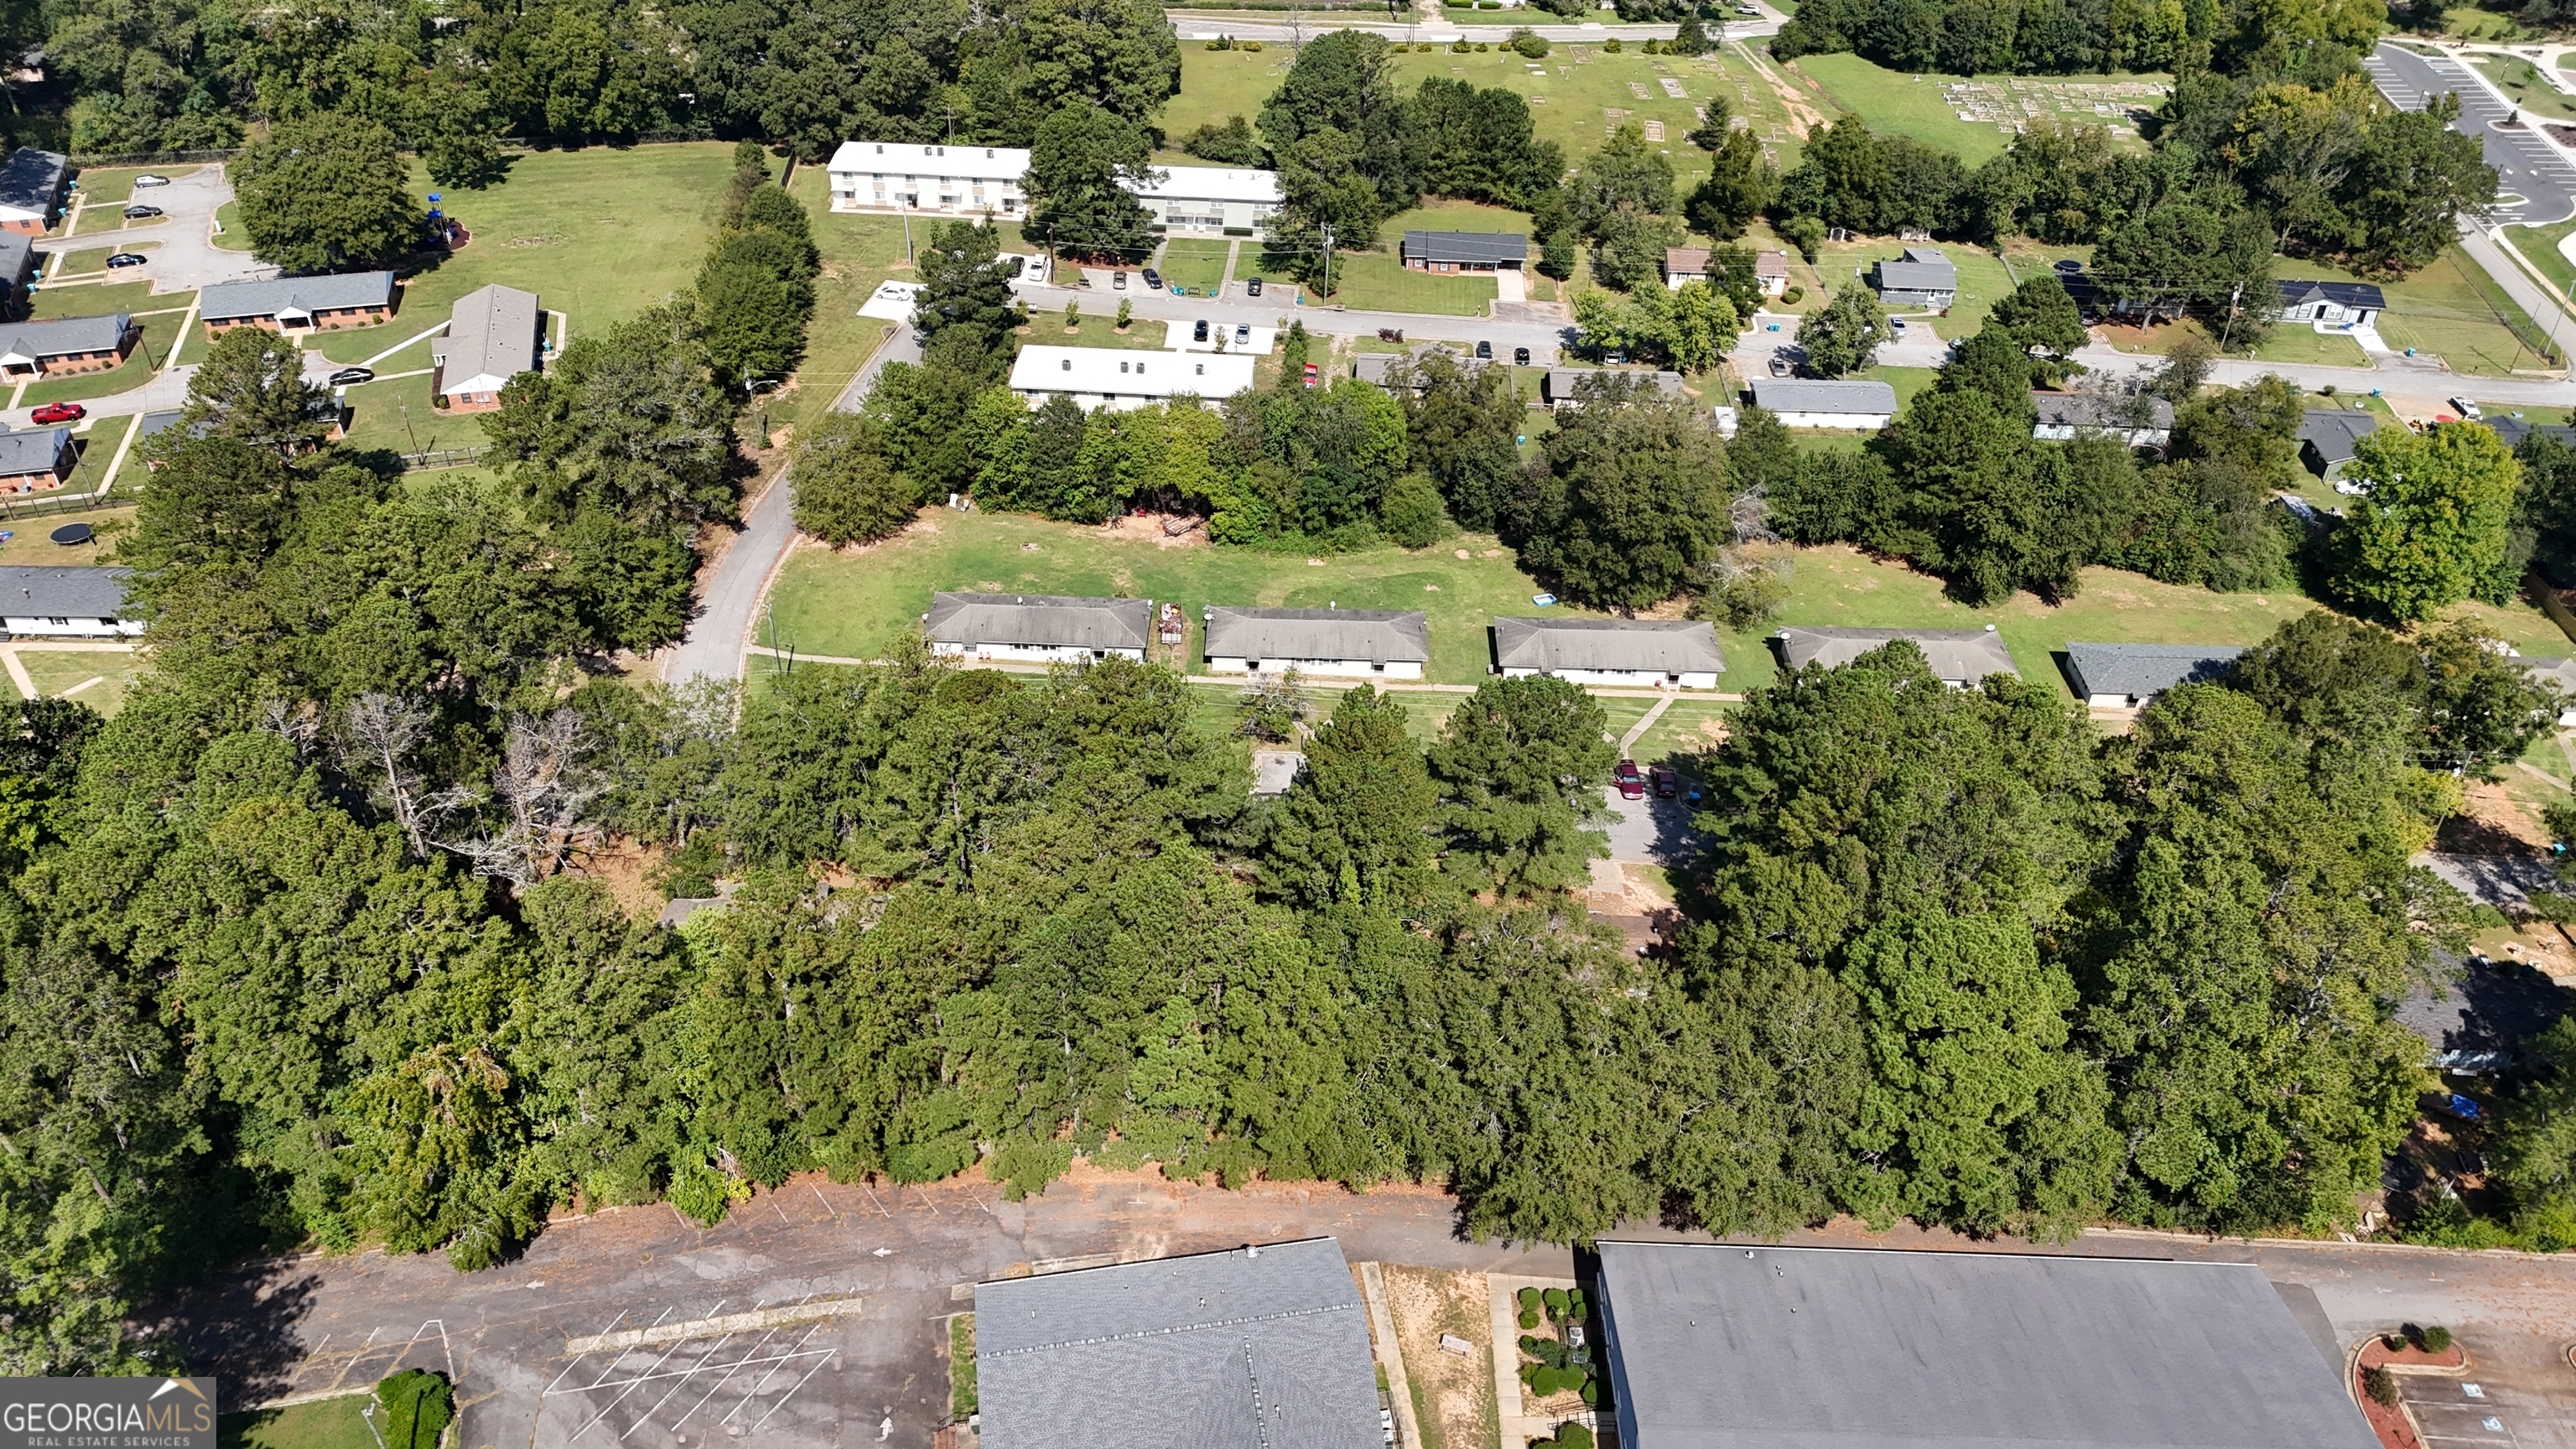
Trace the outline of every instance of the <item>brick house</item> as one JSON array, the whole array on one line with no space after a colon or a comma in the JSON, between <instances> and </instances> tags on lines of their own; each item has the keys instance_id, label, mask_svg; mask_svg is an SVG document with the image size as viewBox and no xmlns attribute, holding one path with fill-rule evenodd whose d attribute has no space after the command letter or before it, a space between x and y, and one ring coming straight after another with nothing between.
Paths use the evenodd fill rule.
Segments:
<instances>
[{"instance_id":1,"label":"brick house","mask_svg":"<svg viewBox=\"0 0 2576 1449\"><path fill-rule=\"evenodd\" d=\"M396 305L395 275L390 270L216 284L200 293L200 315L210 339L239 326L256 326L290 334L376 325L392 317Z\"/></svg>"},{"instance_id":2,"label":"brick house","mask_svg":"<svg viewBox=\"0 0 2576 1449\"><path fill-rule=\"evenodd\" d=\"M516 374L540 368L546 317L536 294L493 283L467 295L457 301L445 336L432 340L432 395L453 412L479 412L499 408L501 391Z\"/></svg>"},{"instance_id":3,"label":"brick house","mask_svg":"<svg viewBox=\"0 0 2576 1449\"><path fill-rule=\"evenodd\" d=\"M18 323L0 327L0 379L22 379L106 371L124 362L140 333L126 313Z\"/></svg>"},{"instance_id":4,"label":"brick house","mask_svg":"<svg viewBox=\"0 0 2576 1449\"><path fill-rule=\"evenodd\" d=\"M36 236L49 230L60 213L70 171L67 156L21 146L0 167L0 230Z\"/></svg>"},{"instance_id":5,"label":"brick house","mask_svg":"<svg viewBox=\"0 0 2576 1449\"><path fill-rule=\"evenodd\" d=\"M25 494L59 489L77 464L78 453L68 428L57 427L0 433L0 492Z\"/></svg>"}]
</instances>

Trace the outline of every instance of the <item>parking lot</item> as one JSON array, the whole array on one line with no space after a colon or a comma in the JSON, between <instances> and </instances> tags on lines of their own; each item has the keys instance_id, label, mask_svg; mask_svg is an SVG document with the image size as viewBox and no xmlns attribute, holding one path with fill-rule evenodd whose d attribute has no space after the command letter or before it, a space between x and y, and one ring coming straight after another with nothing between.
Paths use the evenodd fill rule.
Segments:
<instances>
[{"instance_id":1,"label":"parking lot","mask_svg":"<svg viewBox=\"0 0 2576 1449\"><path fill-rule=\"evenodd\" d=\"M2469 1369L2458 1377L2422 1373L2397 1375L2401 1396L2428 1449L2454 1449L2468 1445L2508 1446L2512 1449L2563 1449L2576 1443L2576 1372L2563 1358L2534 1353L2531 1341L2464 1332L2459 1339L2469 1352Z\"/></svg>"}]
</instances>

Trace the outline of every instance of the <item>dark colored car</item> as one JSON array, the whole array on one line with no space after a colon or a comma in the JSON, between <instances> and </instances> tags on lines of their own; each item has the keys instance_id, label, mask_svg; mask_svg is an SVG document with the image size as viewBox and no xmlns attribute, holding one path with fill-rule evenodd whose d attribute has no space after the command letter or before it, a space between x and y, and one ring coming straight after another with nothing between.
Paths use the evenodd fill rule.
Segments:
<instances>
[{"instance_id":1,"label":"dark colored car","mask_svg":"<svg viewBox=\"0 0 2576 1449\"><path fill-rule=\"evenodd\" d=\"M1160 290L1163 286L1163 280L1158 270L1150 267L1142 269L1140 274L1147 287L1151 289Z\"/></svg>"},{"instance_id":2,"label":"dark colored car","mask_svg":"<svg viewBox=\"0 0 2576 1449\"><path fill-rule=\"evenodd\" d=\"M1493 353L1490 341L1480 341L1476 343L1474 355L1478 360L1491 360Z\"/></svg>"},{"instance_id":3,"label":"dark colored car","mask_svg":"<svg viewBox=\"0 0 2576 1449\"><path fill-rule=\"evenodd\" d=\"M1623 799L1643 799L1647 791L1647 782L1644 774L1632 759L1623 759L1617 765L1613 779Z\"/></svg>"},{"instance_id":4,"label":"dark colored car","mask_svg":"<svg viewBox=\"0 0 2576 1449\"><path fill-rule=\"evenodd\" d=\"M1193 340L1199 342L1205 342L1209 339L1210 331L1210 323L1203 318L1195 322Z\"/></svg>"},{"instance_id":5,"label":"dark colored car","mask_svg":"<svg viewBox=\"0 0 2576 1449\"><path fill-rule=\"evenodd\" d=\"M131 252L118 252L106 257L105 266L111 269L120 269L147 264L148 258L145 254Z\"/></svg>"},{"instance_id":6,"label":"dark colored car","mask_svg":"<svg viewBox=\"0 0 2576 1449\"><path fill-rule=\"evenodd\" d=\"M1247 295L1255 297L1261 296L1263 291L1263 281L1260 277L1247 279L1246 286Z\"/></svg>"},{"instance_id":7,"label":"dark colored car","mask_svg":"<svg viewBox=\"0 0 2576 1449\"><path fill-rule=\"evenodd\" d=\"M37 407L30 416L35 424L46 425L77 421L86 415L85 407L77 403L60 402Z\"/></svg>"},{"instance_id":8,"label":"dark colored car","mask_svg":"<svg viewBox=\"0 0 2576 1449\"><path fill-rule=\"evenodd\" d=\"M1532 352L1527 346L1514 348L1513 359L1514 365L1523 366L1530 365Z\"/></svg>"},{"instance_id":9,"label":"dark colored car","mask_svg":"<svg viewBox=\"0 0 2576 1449\"><path fill-rule=\"evenodd\" d=\"M1658 766L1648 769L1648 780L1653 795L1659 799L1673 799L1679 797L1679 777L1669 768Z\"/></svg>"},{"instance_id":10,"label":"dark colored car","mask_svg":"<svg viewBox=\"0 0 2576 1449\"><path fill-rule=\"evenodd\" d=\"M123 211L122 216L127 220L158 218L164 215L163 209L155 206L138 204L126 206Z\"/></svg>"},{"instance_id":11,"label":"dark colored car","mask_svg":"<svg viewBox=\"0 0 2576 1449\"><path fill-rule=\"evenodd\" d=\"M370 367L352 366L335 371L327 379L329 385L336 387L349 386L371 382L375 375Z\"/></svg>"}]
</instances>

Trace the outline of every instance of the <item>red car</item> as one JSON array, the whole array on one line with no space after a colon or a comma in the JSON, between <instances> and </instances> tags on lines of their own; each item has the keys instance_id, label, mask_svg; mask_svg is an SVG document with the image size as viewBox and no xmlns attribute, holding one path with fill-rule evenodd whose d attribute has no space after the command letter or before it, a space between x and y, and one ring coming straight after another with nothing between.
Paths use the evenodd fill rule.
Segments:
<instances>
[{"instance_id":1,"label":"red car","mask_svg":"<svg viewBox=\"0 0 2576 1449\"><path fill-rule=\"evenodd\" d=\"M1661 766L1649 768L1648 775L1649 784L1654 797L1661 799L1674 799L1679 795L1678 778L1674 771Z\"/></svg>"},{"instance_id":2,"label":"red car","mask_svg":"<svg viewBox=\"0 0 2576 1449\"><path fill-rule=\"evenodd\" d=\"M31 415L32 422L41 425L47 425L77 421L86 415L86 408L77 403L60 402L37 407Z\"/></svg>"},{"instance_id":3,"label":"red car","mask_svg":"<svg viewBox=\"0 0 2576 1449\"><path fill-rule=\"evenodd\" d=\"M1647 792L1647 779L1633 759L1622 759L1617 765L1613 779L1623 799L1643 799Z\"/></svg>"},{"instance_id":4,"label":"red car","mask_svg":"<svg viewBox=\"0 0 2576 1449\"><path fill-rule=\"evenodd\" d=\"M1304 386L1311 388L1318 386L1320 377L1320 370L1317 364L1309 362L1304 364L1303 375Z\"/></svg>"}]
</instances>

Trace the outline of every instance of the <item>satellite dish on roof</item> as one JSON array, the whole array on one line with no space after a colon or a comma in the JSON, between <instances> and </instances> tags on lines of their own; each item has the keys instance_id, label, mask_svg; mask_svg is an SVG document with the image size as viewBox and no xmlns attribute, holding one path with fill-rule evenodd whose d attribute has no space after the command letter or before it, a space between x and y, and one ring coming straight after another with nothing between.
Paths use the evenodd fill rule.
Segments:
<instances>
[{"instance_id":1,"label":"satellite dish on roof","mask_svg":"<svg viewBox=\"0 0 2576 1449\"><path fill-rule=\"evenodd\" d=\"M54 529L50 534L51 541L58 545L73 546L92 542L94 537L92 526L84 522L74 522Z\"/></svg>"}]
</instances>

